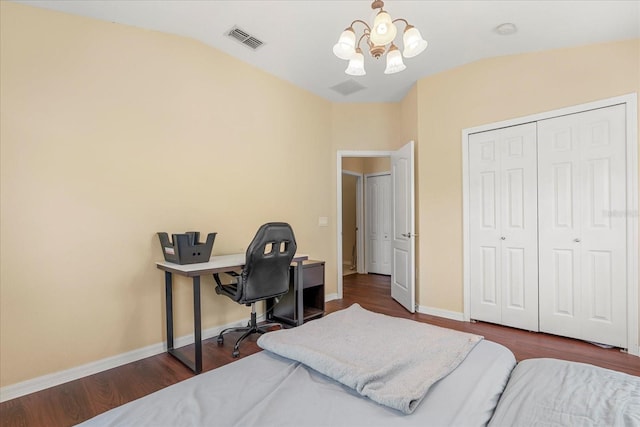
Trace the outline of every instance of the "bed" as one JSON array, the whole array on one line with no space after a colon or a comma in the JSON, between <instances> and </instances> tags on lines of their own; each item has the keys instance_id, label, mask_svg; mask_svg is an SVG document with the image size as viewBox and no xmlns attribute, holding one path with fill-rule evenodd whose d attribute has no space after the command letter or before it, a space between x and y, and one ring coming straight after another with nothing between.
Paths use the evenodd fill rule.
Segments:
<instances>
[{"instance_id":1,"label":"bed","mask_svg":"<svg viewBox=\"0 0 640 427\"><path fill-rule=\"evenodd\" d=\"M495 412L491 420L490 426L544 425L549 426L640 426L640 377L633 376L587 364L554 359L528 359L520 362L513 371Z\"/></svg>"},{"instance_id":2,"label":"bed","mask_svg":"<svg viewBox=\"0 0 640 427\"><path fill-rule=\"evenodd\" d=\"M355 304L348 308L296 328L264 334L258 341L263 351L169 387L99 415L81 424L85 426L164 426L205 426L415 426L438 425L485 426L491 421L496 426L521 425L515 405L525 408L536 400L536 394L548 386L549 378L542 378L522 402L514 403L533 380L539 379L537 363L516 365L515 357L507 348L477 336L421 323L370 312ZM627 382L627 404L622 412L636 411L639 406L637 377L616 373L614 380ZM632 414L614 419L623 422L634 419ZM536 419L538 409L532 409L530 419ZM552 384L561 389L563 384ZM615 381L610 387L618 387Z\"/></svg>"}]
</instances>

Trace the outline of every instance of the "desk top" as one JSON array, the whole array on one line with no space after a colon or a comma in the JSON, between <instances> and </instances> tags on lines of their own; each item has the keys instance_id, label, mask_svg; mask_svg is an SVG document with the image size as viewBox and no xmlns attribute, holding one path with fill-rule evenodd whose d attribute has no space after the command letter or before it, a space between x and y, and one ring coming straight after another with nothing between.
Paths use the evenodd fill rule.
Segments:
<instances>
[{"instance_id":1,"label":"desk top","mask_svg":"<svg viewBox=\"0 0 640 427\"><path fill-rule=\"evenodd\" d=\"M165 261L160 261L156 262L157 268L166 271L189 277L200 276L204 275L229 271L243 266L246 258L246 253L236 253L236 254L212 256L208 262L189 264L178 264ZM296 253L292 261L297 262L303 261L308 259L308 255Z\"/></svg>"}]
</instances>

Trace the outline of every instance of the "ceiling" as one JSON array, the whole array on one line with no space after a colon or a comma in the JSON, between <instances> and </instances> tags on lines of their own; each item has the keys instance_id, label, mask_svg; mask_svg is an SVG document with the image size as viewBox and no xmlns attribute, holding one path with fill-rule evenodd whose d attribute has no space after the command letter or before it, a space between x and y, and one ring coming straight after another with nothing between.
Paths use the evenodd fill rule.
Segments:
<instances>
[{"instance_id":1,"label":"ceiling","mask_svg":"<svg viewBox=\"0 0 640 427\"><path fill-rule=\"evenodd\" d=\"M420 31L429 44L426 50L415 58L405 59L406 71L391 75L384 75L385 58L376 60L365 53L366 76L354 77L344 74L348 62L333 56L332 48L341 33L355 18L371 22L374 17L370 1L315 1L292 0L285 1L137 0L16 0L21 3L133 26L189 37L205 43L333 102L399 102L418 79L484 58L618 40L640 38L640 0L614 1L587 0L583 1L520 1L506 0L482 1L410 1L386 0L385 8L393 18L405 18ZM234 25L263 41L263 45L255 51L225 35ZM349 95L343 95L330 88L353 80L366 88ZM513 35L503 36L494 31L495 26L507 22L514 23L519 30ZM401 46L401 35L404 28L400 23L396 43ZM355 27L358 34L361 27Z\"/></svg>"}]
</instances>

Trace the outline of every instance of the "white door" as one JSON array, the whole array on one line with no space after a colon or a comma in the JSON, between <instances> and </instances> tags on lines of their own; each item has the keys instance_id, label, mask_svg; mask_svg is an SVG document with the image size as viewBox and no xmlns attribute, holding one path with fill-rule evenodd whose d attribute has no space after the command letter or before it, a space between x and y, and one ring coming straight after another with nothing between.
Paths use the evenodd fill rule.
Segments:
<instances>
[{"instance_id":1,"label":"white door","mask_svg":"<svg viewBox=\"0 0 640 427\"><path fill-rule=\"evenodd\" d=\"M392 220L393 227L392 232L392 258L391 291L392 297L410 312L415 313L415 216L414 179L414 142L410 142L391 155L392 175L392 193L393 197Z\"/></svg>"},{"instance_id":2,"label":"white door","mask_svg":"<svg viewBox=\"0 0 640 427\"><path fill-rule=\"evenodd\" d=\"M537 196L536 137L536 123L529 123L470 135L468 142L469 157L470 261L470 313L472 318L535 331L538 330Z\"/></svg>"},{"instance_id":3,"label":"white door","mask_svg":"<svg viewBox=\"0 0 640 427\"><path fill-rule=\"evenodd\" d=\"M367 194L366 199L367 211L365 217L365 221L367 225L367 272L372 273L383 274L387 275L391 274L391 177L390 174L367 176L366 179Z\"/></svg>"},{"instance_id":4,"label":"white door","mask_svg":"<svg viewBox=\"0 0 640 427\"><path fill-rule=\"evenodd\" d=\"M619 105L541 121L539 123L539 146L540 296L540 327L541 331L627 348L626 320L626 223L624 214L626 210L625 105Z\"/></svg>"}]
</instances>

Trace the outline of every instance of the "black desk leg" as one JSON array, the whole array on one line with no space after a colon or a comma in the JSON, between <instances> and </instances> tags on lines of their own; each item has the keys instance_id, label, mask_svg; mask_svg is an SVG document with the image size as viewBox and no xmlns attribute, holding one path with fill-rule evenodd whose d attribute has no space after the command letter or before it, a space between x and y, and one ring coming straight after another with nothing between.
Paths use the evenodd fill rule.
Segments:
<instances>
[{"instance_id":1,"label":"black desk leg","mask_svg":"<svg viewBox=\"0 0 640 427\"><path fill-rule=\"evenodd\" d=\"M296 293L297 301L297 314L293 317L296 317L296 325L299 326L303 324L304 320L303 294L304 291L303 286L303 261L298 261L296 265L296 272L294 280L294 288Z\"/></svg>"},{"instance_id":2,"label":"black desk leg","mask_svg":"<svg viewBox=\"0 0 640 427\"><path fill-rule=\"evenodd\" d=\"M189 368L196 374L202 373L202 360L201 305L200 276L193 277L194 314L194 325L195 363L191 362L188 358L174 348L173 314L172 293L172 274L169 272L165 272L166 313L167 341L167 352L177 359Z\"/></svg>"},{"instance_id":3,"label":"black desk leg","mask_svg":"<svg viewBox=\"0 0 640 427\"><path fill-rule=\"evenodd\" d=\"M173 326L173 320L172 287L172 273L165 271L165 289L166 319L167 345L167 350L170 354L174 347Z\"/></svg>"},{"instance_id":4,"label":"black desk leg","mask_svg":"<svg viewBox=\"0 0 640 427\"><path fill-rule=\"evenodd\" d=\"M200 280L200 276L193 276L194 310L194 318L195 362L195 367L194 371L197 375L202 372L202 356L201 315L201 303Z\"/></svg>"}]
</instances>

